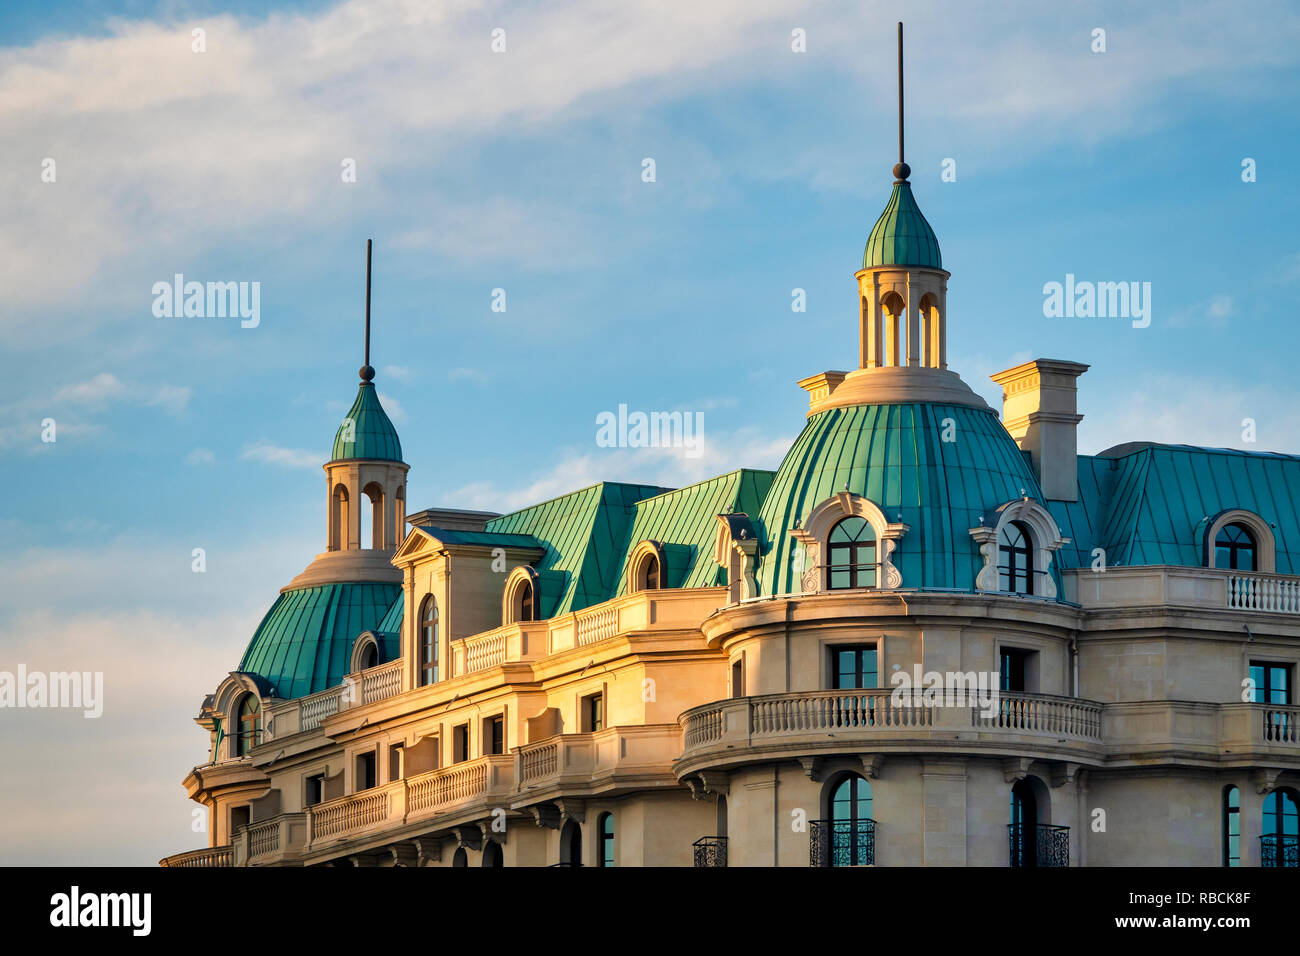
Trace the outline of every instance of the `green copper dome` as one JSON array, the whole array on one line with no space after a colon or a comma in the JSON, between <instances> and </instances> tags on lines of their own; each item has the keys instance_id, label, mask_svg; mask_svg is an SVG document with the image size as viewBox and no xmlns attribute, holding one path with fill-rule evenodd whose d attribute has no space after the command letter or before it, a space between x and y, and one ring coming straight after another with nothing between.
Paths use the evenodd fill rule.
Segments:
<instances>
[{"instance_id":1,"label":"green copper dome","mask_svg":"<svg viewBox=\"0 0 1300 956\"><path fill-rule=\"evenodd\" d=\"M381 663L396 658L401 640L397 633L381 632L380 623L394 621L394 605L401 600L400 584L366 583L336 583L283 591L259 625L240 662L239 670L263 677L281 698L293 699L339 685L348 672L353 644L362 631L378 631L381 641Z\"/></svg>"},{"instance_id":2,"label":"green copper dome","mask_svg":"<svg viewBox=\"0 0 1300 956\"><path fill-rule=\"evenodd\" d=\"M909 525L893 557L905 588L949 588L973 592L975 578L983 563L977 544L968 532L1002 504L1026 495L1041 502L1040 490L1025 457L991 410L936 402L838 407L813 415L781 464L760 511L762 555L758 573L760 593L770 595L800 590L790 531L803 526L814 507L845 489L877 503L888 519Z\"/></svg>"},{"instance_id":3,"label":"green copper dome","mask_svg":"<svg viewBox=\"0 0 1300 956\"><path fill-rule=\"evenodd\" d=\"M908 182L895 182L890 199L869 235L864 254L863 269L882 266L910 266L942 269L939 245L934 232L917 205Z\"/></svg>"},{"instance_id":4,"label":"green copper dome","mask_svg":"<svg viewBox=\"0 0 1300 956\"><path fill-rule=\"evenodd\" d=\"M357 397L339 428L334 441L331 460L362 459L393 461L402 462L401 446L395 429L380 403L373 382L362 382Z\"/></svg>"}]
</instances>

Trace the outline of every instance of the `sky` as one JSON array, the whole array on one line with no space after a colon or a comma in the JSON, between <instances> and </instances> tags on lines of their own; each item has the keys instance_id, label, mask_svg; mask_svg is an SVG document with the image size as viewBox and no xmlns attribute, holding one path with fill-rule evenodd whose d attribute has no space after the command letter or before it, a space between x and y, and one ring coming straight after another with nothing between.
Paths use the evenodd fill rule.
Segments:
<instances>
[{"instance_id":1,"label":"sky","mask_svg":"<svg viewBox=\"0 0 1300 956\"><path fill-rule=\"evenodd\" d=\"M0 389L0 669L103 671L105 712L0 709L0 863L141 864L204 844L180 782L207 754L207 734L192 723L201 701L232 668L278 590L325 548L324 462L362 365L366 238L374 238L372 362L380 395L402 438L411 510L440 506L506 511L608 478L675 486L741 467L775 468L802 426L808 400L797 379L857 364L856 271L867 235L888 198L896 159L895 21L906 19L907 154L915 197L937 234L948 272L948 363L996 409L1002 398L987 376L1036 356L1082 361L1080 452L1143 439L1300 453L1293 304L1300 289L1300 13L1289 3L941 3L651 0L526 2L375 0L291 3L20 1L0 5ZM595 418L618 409L703 413L704 451L599 447ZM1151 320L1046 317L1044 284L1076 280L1150 283ZM155 315L155 282L258 282L259 319Z\"/></svg>"}]
</instances>

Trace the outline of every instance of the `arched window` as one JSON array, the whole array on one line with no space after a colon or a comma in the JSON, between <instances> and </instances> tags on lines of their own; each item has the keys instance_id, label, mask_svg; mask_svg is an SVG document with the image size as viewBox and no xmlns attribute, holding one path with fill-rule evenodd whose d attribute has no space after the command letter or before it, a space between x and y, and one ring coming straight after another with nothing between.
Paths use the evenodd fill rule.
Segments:
<instances>
[{"instance_id":1,"label":"arched window","mask_svg":"<svg viewBox=\"0 0 1300 956\"><path fill-rule=\"evenodd\" d=\"M362 490L362 508L360 532L363 537L362 546L372 549L382 549L389 546L385 534L384 516L385 506L383 487L373 481Z\"/></svg>"},{"instance_id":2,"label":"arched window","mask_svg":"<svg viewBox=\"0 0 1300 956\"><path fill-rule=\"evenodd\" d=\"M421 606L420 623L420 651L418 680L420 686L427 686L436 683L439 679L439 653L438 612L437 603L433 595L428 595Z\"/></svg>"},{"instance_id":3,"label":"arched window","mask_svg":"<svg viewBox=\"0 0 1300 956\"><path fill-rule=\"evenodd\" d=\"M453 856L452 867L468 867L468 860L467 853L464 847L459 847Z\"/></svg>"},{"instance_id":4,"label":"arched window","mask_svg":"<svg viewBox=\"0 0 1300 956\"><path fill-rule=\"evenodd\" d=\"M240 701L237 713L237 756L243 756L251 752L253 748L262 742L262 721L259 698L254 693L245 695Z\"/></svg>"},{"instance_id":5,"label":"arched window","mask_svg":"<svg viewBox=\"0 0 1300 956\"><path fill-rule=\"evenodd\" d=\"M612 813L606 812L599 817L598 824L599 853L598 858L598 867L611 867L615 865L614 851L615 847L614 820Z\"/></svg>"},{"instance_id":6,"label":"arched window","mask_svg":"<svg viewBox=\"0 0 1300 956\"><path fill-rule=\"evenodd\" d=\"M560 866L582 866L582 838L580 826L574 820L568 820L561 831Z\"/></svg>"},{"instance_id":7,"label":"arched window","mask_svg":"<svg viewBox=\"0 0 1300 956\"><path fill-rule=\"evenodd\" d=\"M1038 822L1037 801L1031 785L1024 779L1020 779L1012 788L1010 800L1010 866L1015 867L1037 867L1037 854Z\"/></svg>"},{"instance_id":8,"label":"arched window","mask_svg":"<svg viewBox=\"0 0 1300 956\"><path fill-rule=\"evenodd\" d=\"M378 666L378 649L376 644L372 642L367 642L361 654L359 670L364 670Z\"/></svg>"},{"instance_id":9,"label":"arched window","mask_svg":"<svg viewBox=\"0 0 1300 956\"><path fill-rule=\"evenodd\" d=\"M525 580L517 587L515 601L517 622L530 622L536 620L536 599L534 586L531 580Z\"/></svg>"},{"instance_id":10,"label":"arched window","mask_svg":"<svg viewBox=\"0 0 1300 956\"><path fill-rule=\"evenodd\" d=\"M1223 867L1240 867L1240 798L1237 786L1226 786L1223 791L1222 831L1223 835Z\"/></svg>"},{"instance_id":11,"label":"arched window","mask_svg":"<svg viewBox=\"0 0 1300 956\"><path fill-rule=\"evenodd\" d=\"M487 868L499 868L503 867L503 854L500 845L494 841L487 841L484 846L481 866Z\"/></svg>"},{"instance_id":12,"label":"arched window","mask_svg":"<svg viewBox=\"0 0 1300 956\"><path fill-rule=\"evenodd\" d=\"M1034 575L1032 541L1029 530L1022 522L1014 521L1005 525L999 535L998 545L999 563L999 586L1002 591L1024 594L1033 594Z\"/></svg>"},{"instance_id":13,"label":"arched window","mask_svg":"<svg viewBox=\"0 0 1300 956\"><path fill-rule=\"evenodd\" d=\"M819 866L864 866L874 863L874 821L871 817L872 809L872 793L868 781L860 775L850 774L834 785L828 800L828 818L814 835L814 840L821 846L814 846L814 853L820 852Z\"/></svg>"},{"instance_id":14,"label":"arched window","mask_svg":"<svg viewBox=\"0 0 1300 956\"><path fill-rule=\"evenodd\" d=\"M637 576L637 591L654 590L661 588L661 565L658 555L652 553L647 555L642 559Z\"/></svg>"},{"instance_id":15,"label":"arched window","mask_svg":"<svg viewBox=\"0 0 1300 956\"><path fill-rule=\"evenodd\" d=\"M833 589L876 587L877 575L876 543L874 530L864 517L853 515L840 520L832 529L828 541L828 588Z\"/></svg>"},{"instance_id":16,"label":"arched window","mask_svg":"<svg viewBox=\"0 0 1300 956\"><path fill-rule=\"evenodd\" d=\"M1215 538L1215 559L1214 566L1218 568L1248 571L1256 571L1256 544L1253 536L1243 524L1231 523L1220 529Z\"/></svg>"},{"instance_id":17,"label":"arched window","mask_svg":"<svg viewBox=\"0 0 1300 956\"><path fill-rule=\"evenodd\" d=\"M1300 868L1300 802L1295 791L1289 788L1281 788L1273 791L1267 796L1264 803L1261 839L1261 867L1276 867Z\"/></svg>"},{"instance_id":18,"label":"arched window","mask_svg":"<svg viewBox=\"0 0 1300 956\"><path fill-rule=\"evenodd\" d=\"M341 483L336 485L331 496L331 517L329 533L329 550L346 550L349 546L349 517L348 512L349 498L346 486Z\"/></svg>"}]
</instances>

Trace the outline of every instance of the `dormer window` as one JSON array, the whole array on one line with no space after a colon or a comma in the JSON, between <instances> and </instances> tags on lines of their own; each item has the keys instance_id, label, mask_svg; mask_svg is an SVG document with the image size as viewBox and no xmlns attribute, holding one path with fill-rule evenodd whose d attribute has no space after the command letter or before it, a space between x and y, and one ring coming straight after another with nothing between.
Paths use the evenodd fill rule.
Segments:
<instances>
[{"instance_id":1,"label":"dormer window","mask_svg":"<svg viewBox=\"0 0 1300 956\"><path fill-rule=\"evenodd\" d=\"M253 694L246 694L240 701L237 713L237 724L236 755L241 757L250 753L253 748L262 742L262 718L259 698Z\"/></svg>"},{"instance_id":2,"label":"dormer window","mask_svg":"<svg viewBox=\"0 0 1300 956\"><path fill-rule=\"evenodd\" d=\"M663 551L662 547L658 542L646 540L639 543L631 552L628 560L627 583L627 593L633 593L660 589L665 586Z\"/></svg>"},{"instance_id":3,"label":"dormer window","mask_svg":"<svg viewBox=\"0 0 1300 956\"><path fill-rule=\"evenodd\" d=\"M1253 535L1241 523L1229 523L1219 530L1215 539L1215 566L1219 568L1246 571L1256 571L1256 545Z\"/></svg>"},{"instance_id":4,"label":"dormer window","mask_svg":"<svg viewBox=\"0 0 1300 956\"><path fill-rule=\"evenodd\" d=\"M507 577L503 592L502 624L526 623L541 620L540 596L538 588L537 573L533 568L525 565L515 568Z\"/></svg>"},{"instance_id":5,"label":"dormer window","mask_svg":"<svg viewBox=\"0 0 1300 956\"><path fill-rule=\"evenodd\" d=\"M999 586L1002 591L1024 594L1034 594L1034 565L1031 532L1021 521L1011 521L1000 530L998 541L999 570Z\"/></svg>"},{"instance_id":6,"label":"dormer window","mask_svg":"<svg viewBox=\"0 0 1300 956\"><path fill-rule=\"evenodd\" d=\"M833 527L828 540L828 589L843 589L875 587L877 580L876 538L874 530L864 517L854 515L843 519Z\"/></svg>"}]
</instances>

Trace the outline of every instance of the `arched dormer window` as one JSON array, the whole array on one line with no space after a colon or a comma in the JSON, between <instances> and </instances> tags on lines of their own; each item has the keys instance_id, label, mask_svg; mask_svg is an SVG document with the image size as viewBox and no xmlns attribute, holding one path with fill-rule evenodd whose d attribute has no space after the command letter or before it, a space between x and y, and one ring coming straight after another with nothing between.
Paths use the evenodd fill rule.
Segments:
<instances>
[{"instance_id":1,"label":"arched dormer window","mask_svg":"<svg viewBox=\"0 0 1300 956\"><path fill-rule=\"evenodd\" d=\"M827 563L828 567L828 588L832 590L868 587L875 587L877 579L876 540L874 530L864 517L854 515L842 519L832 528L828 541Z\"/></svg>"},{"instance_id":2,"label":"arched dormer window","mask_svg":"<svg viewBox=\"0 0 1300 956\"><path fill-rule=\"evenodd\" d=\"M820 503L811 511L802 527L791 532L791 536L803 553L801 566L794 569L792 588L807 594L832 589L859 588L897 589L903 585L902 577L892 560L899 542L909 529L905 523L889 521L877 504L862 496L845 490Z\"/></svg>"},{"instance_id":3,"label":"arched dormer window","mask_svg":"<svg viewBox=\"0 0 1300 956\"><path fill-rule=\"evenodd\" d=\"M1214 541L1215 553L1215 567L1219 568L1246 571L1255 571L1257 547L1253 536L1243 524L1233 522L1219 529Z\"/></svg>"},{"instance_id":4,"label":"arched dormer window","mask_svg":"<svg viewBox=\"0 0 1300 956\"><path fill-rule=\"evenodd\" d=\"M262 742L262 717L259 697L250 693L241 698L237 711L236 728L236 755L241 757L250 753L253 748Z\"/></svg>"},{"instance_id":5,"label":"arched dormer window","mask_svg":"<svg viewBox=\"0 0 1300 956\"><path fill-rule=\"evenodd\" d=\"M665 585L664 574L664 558L662 546L658 542L646 540L639 543L629 555L628 564L627 593L637 593L642 591L662 589Z\"/></svg>"},{"instance_id":6,"label":"arched dormer window","mask_svg":"<svg viewBox=\"0 0 1300 956\"><path fill-rule=\"evenodd\" d=\"M1051 572L1052 555L1070 540L1061 536L1055 520L1043 505L1028 497L1003 504L987 516L981 516L981 524L969 531L977 543L984 562L976 576L975 587L981 591L997 591L1053 598L1057 597L1057 588Z\"/></svg>"},{"instance_id":7,"label":"arched dormer window","mask_svg":"<svg viewBox=\"0 0 1300 956\"><path fill-rule=\"evenodd\" d=\"M419 686L430 686L439 680L439 618L437 602L433 595L427 595L422 604L419 619L419 664L417 677Z\"/></svg>"},{"instance_id":8,"label":"arched dormer window","mask_svg":"<svg viewBox=\"0 0 1300 956\"><path fill-rule=\"evenodd\" d=\"M539 596L536 571L528 566L522 566L517 568L508 575L504 589L502 624L525 623L540 620Z\"/></svg>"},{"instance_id":9,"label":"arched dormer window","mask_svg":"<svg viewBox=\"0 0 1300 956\"><path fill-rule=\"evenodd\" d=\"M350 667L353 673L369 669L378 666L380 662L378 645L375 635L368 631L362 633L354 644Z\"/></svg>"},{"instance_id":10,"label":"arched dormer window","mask_svg":"<svg viewBox=\"0 0 1300 956\"><path fill-rule=\"evenodd\" d=\"M1275 573L1276 548L1272 526L1259 515L1244 509L1229 509L1203 521L1200 527L1204 527L1203 552L1206 567L1231 571Z\"/></svg>"},{"instance_id":11,"label":"arched dormer window","mask_svg":"<svg viewBox=\"0 0 1300 956\"><path fill-rule=\"evenodd\" d=\"M1034 594L1034 564L1031 532L1022 522L1012 521L1005 525L998 534L998 565L1000 590L1015 593Z\"/></svg>"}]
</instances>

